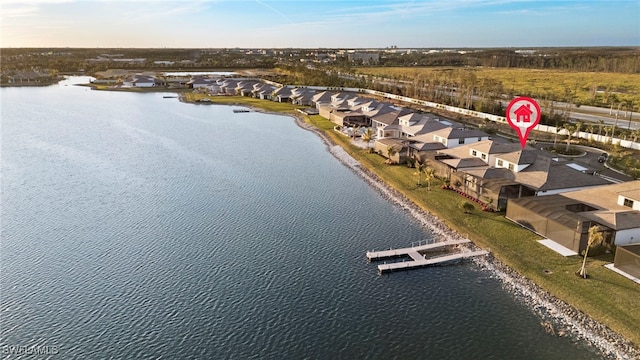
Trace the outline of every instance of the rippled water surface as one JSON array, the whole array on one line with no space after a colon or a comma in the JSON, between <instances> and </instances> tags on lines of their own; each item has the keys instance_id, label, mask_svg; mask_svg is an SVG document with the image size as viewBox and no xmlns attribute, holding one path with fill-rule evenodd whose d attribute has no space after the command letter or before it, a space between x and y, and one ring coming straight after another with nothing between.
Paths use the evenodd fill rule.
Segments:
<instances>
[{"instance_id":1,"label":"rippled water surface","mask_svg":"<svg viewBox=\"0 0 640 360\"><path fill-rule=\"evenodd\" d=\"M372 358L381 359L591 359L598 355L570 339L547 335L537 316L502 289L499 282L470 262L378 276L374 265L365 262L365 250L409 245L413 241L430 238L430 234L332 157L317 136L297 127L290 117L250 113L232 113L232 107L187 105L157 94L98 92L79 87L65 85L42 88L2 88L2 206L0 339L4 358L35 358L5 354L8 346L56 346L63 359L129 358L334 359Z\"/></svg>"}]
</instances>

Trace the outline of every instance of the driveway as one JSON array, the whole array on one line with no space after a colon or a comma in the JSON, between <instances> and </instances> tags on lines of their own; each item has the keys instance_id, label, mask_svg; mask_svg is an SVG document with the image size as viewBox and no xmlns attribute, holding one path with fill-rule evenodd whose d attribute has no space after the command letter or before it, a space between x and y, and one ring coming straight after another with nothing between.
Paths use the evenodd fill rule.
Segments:
<instances>
[{"instance_id":1,"label":"driveway","mask_svg":"<svg viewBox=\"0 0 640 360\"><path fill-rule=\"evenodd\" d=\"M605 166L605 164L598 161L599 156L605 151L600 149L578 145L573 145L571 146L586 152L586 155L578 156L565 156L554 154L554 156L560 157L560 161L573 162L589 169L594 170L599 174L606 178L610 178L620 182L624 182L634 180L630 176L624 175ZM540 149L551 146L553 143L536 143L536 148Z\"/></svg>"}]
</instances>

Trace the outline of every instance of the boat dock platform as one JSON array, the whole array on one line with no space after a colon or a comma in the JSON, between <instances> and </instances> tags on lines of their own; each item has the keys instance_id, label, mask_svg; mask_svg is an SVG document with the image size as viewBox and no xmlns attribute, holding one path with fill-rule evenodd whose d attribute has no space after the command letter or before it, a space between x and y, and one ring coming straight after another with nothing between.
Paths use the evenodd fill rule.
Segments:
<instances>
[{"instance_id":1,"label":"boat dock platform","mask_svg":"<svg viewBox=\"0 0 640 360\"><path fill-rule=\"evenodd\" d=\"M406 261L382 264L378 265L378 271L379 273L420 267L437 264L449 261L484 255L490 253L485 250L460 252L428 258L424 255L420 254L419 251L434 250L448 246L462 244L472 242L465 238L464 240L453 240L429 244L414 246L407 248L385 250L383 251L371 251L366 253L367 260L369 261L395 257L409 256L413 261Z\"/></svg>"}]
</instances>

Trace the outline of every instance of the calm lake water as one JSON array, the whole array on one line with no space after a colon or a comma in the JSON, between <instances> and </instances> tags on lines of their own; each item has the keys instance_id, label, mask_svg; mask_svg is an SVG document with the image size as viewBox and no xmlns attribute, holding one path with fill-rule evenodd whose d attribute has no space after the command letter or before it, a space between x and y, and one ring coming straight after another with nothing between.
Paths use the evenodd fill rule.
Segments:
<instances>
[{"instance_id":1,"label":"calm lake water","mask_svg":"<svg viewBox=\"0 0 640 360\"><path fill-rule=\"evenodd\" d=\"M233 107L188 105L154 94L99 92L80 87L61 85L43 88L1 88L2 172L0 274L0 344L3 358L35 358L39 356L7 354L10 346L49 346L59 352L50 358L75 359L365 359L597 359L599 355L580 342L547 334L535 314L501 287L499 281L470 262L378 276L375 265L365 262L365 250L403 246L432 236L404 212L386 200L328 153L318 136L299 128L290 117L252 113L232 113Z\"/></svg>"}]
</instances>

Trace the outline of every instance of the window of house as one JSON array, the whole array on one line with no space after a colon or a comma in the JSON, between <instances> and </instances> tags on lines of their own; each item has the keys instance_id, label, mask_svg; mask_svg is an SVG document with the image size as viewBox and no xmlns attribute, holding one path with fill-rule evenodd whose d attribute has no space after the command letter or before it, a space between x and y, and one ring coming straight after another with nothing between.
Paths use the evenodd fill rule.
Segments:
<instances>
[{"instance_id":1,"label":"window of house","mask_svg":"<svg viewBox=\"0 0 640 360\"><path fill-rule=\"evenodd\" d=\"M465 143L465 139L463 138L459 138L458 141L459 144L463 144Z\"/></svg>"},{"instance_id":2,"label":"window of house","mask_svg":"<svg viewBox=\"0 0 640 360\"><path fill-rule=\"evenodd\" d=\"M508 164L508 169L512 171L514 170L514 165L511 163Z\"/></svg>"},{"instance_id":3,"label":"window of house","mask_svg":"<svg viewBox=\"0 0 640 360\"><path fill-rule=\"evenodd\" d=\"M486 154L482 153L481 156L482 160L486 160Z\"/></svg>"},{"instance_id":4,"label":"window of house","mask_svg":"<svg viewBox=\"0 0 640 360\"><path fill-rule=\"evenodd\" d=\"M476 150L472 150L471 154L473 155L471 156L477 157L477 151Z\"/></svg>"},{"instance_id":5,"label":"window of house","mask_svg":"<svg viewBox=\"0 0 640 360\"><path fill-rule=\"evenodd\" d=\"M499 159L497 161L497 166L502 167L503 167L503 160Z\"/></svg>"},{"instance_id":6,"label":"window of house","mask_svg":"<svg viewBox=\"0 0 640 360\"><path fill-rule=\"evenodd\" d=\"M481 141L481 137L478 137L477 141L479 141L477 142Z\"/></svg>"},{"instance_id":7,"label":"window of house","mask_svg":"<svg viewBox=\"0 0 640 360\"><path fill-rule=\"evenodd\" d=\"M624 198L623 205L630 208L633 208L634 201L630 199Z\"/></svg>"}]
</instances>

